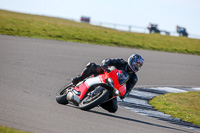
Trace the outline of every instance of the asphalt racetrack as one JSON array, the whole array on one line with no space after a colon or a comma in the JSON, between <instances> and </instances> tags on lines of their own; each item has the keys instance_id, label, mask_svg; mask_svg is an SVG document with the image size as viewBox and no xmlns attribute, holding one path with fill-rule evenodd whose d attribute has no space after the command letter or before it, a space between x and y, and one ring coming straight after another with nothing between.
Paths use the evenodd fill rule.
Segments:
<instances>
[{"instance_id":1,"label":"asphalt racetrack","mask_svg":"<svg viewBox=\"0 0 200 133\"><path fill-rule=\"evenodd\" d=\"M126 59L133 53L139 53L144 57L145 61L144 65L141 70L137 73L139 80L136 86L183 86L200 87L200 56L143 50L124 48L86 44L49 40L36 39L10 36L0 35L0 125L3 125L19 129L36 133L104 133L162 133L186 133L197 132L165 121L155 119L127 110L121 106L115 114L110 113L102 109L97 107L89 111L83 111L68 105L67 106L56 104L55 95L58 90L66 84L70 82L71 78L79 74L88 62L93 62L100 64L103 59L110 58L122 58Z\"/></svg>"}]
</instances>

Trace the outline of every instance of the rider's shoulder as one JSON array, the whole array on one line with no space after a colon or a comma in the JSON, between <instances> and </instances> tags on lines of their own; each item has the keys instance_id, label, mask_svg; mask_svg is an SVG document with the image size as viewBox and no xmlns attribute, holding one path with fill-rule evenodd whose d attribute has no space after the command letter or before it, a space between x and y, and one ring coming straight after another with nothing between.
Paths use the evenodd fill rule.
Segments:
<instances>
[{"instance_id":1,"label":"rider's shoulder","mask_svg":"<svg viewBox=\"0 0 200 133\"><path fill-rule=\"evenodd\" d=\"M118 58L116 59L122 63L126 63L126 61L125 60L121 58Z\"/></svg>"},{"instance_id":2,"label":"rider's shoulder","mask_svg":"<svg viewBox=\"0 0 200 133\"><path fill-rule=\"evenodd\" d=\"M124 59L120 58L112 58L108 59L104 59L102 62L103 64L106 63L121 63L122 64L127 63Z\"/></svg>"}]
</instances>

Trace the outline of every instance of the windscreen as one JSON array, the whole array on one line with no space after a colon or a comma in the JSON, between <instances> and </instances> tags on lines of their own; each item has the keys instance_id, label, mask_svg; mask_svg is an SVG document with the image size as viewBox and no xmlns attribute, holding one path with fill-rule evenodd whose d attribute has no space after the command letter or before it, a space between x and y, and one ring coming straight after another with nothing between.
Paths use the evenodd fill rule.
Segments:
<instances>
[{"instance_id":1,"label":"windscreen","mask_svg":"<svg viewBox=\"0 0 200 133\"><path fill-rule=\"evenodd\" d=\"M128 73L124 71L121 70L117 73L119 84L122 85L128 81L129 77Z\"/></svg>"}]
</instances>

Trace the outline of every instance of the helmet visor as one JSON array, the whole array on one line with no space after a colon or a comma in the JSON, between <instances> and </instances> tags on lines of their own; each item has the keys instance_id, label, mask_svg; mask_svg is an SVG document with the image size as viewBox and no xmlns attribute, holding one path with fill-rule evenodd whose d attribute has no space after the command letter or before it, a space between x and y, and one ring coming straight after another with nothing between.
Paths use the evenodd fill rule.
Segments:
<instances>
[{"instance_id":1,"label":"helmet visor","mask_svg":"<svg viewBox=\"0 0 200 133\"><path fill-rule=\"evenodd\" d=\"M134 65L132 66L134 66L136 71L139 71L143 64L144 63L136 63L138 62L134 63Z\"/></svg>"}]
</instances>

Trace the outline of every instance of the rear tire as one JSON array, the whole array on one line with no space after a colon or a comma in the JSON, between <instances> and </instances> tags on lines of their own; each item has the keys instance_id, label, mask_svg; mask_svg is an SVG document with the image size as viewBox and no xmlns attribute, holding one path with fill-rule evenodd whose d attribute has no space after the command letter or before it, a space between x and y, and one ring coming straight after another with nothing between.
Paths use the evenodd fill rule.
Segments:
<instances>
[{"instance_id":1,"label":"rear tire","mask_svg":"<svg viewBox=\"0 0 200 133\"><path fill-rule=\"evenodd\" d=\"M99 86L94 89L103 89L101 90L103 91L98 93L99 96L93 99L89 102L86 102L86 101L89 97L90 96L85 97L79 105L79 108L82 110L86 110L86 111L91 109L99 105L105 101L107 98L108 100L109 95L109 91L106 89L100 86Z\"/></svg>"},{"instance_id":2,"label":"rear tire","mask_svg":"<svg viewBox=\"0 0 200 133\"><path fill-rule=\"evenodd\" d=\"M68 100L66 99L67 93L66 95L66 90L67 90L71 89L73 84L71 83L67 85L60 89L56 94L56 101L60 104L64 104L62 105L68 104Z\"/></svg>"}]
</instances>

